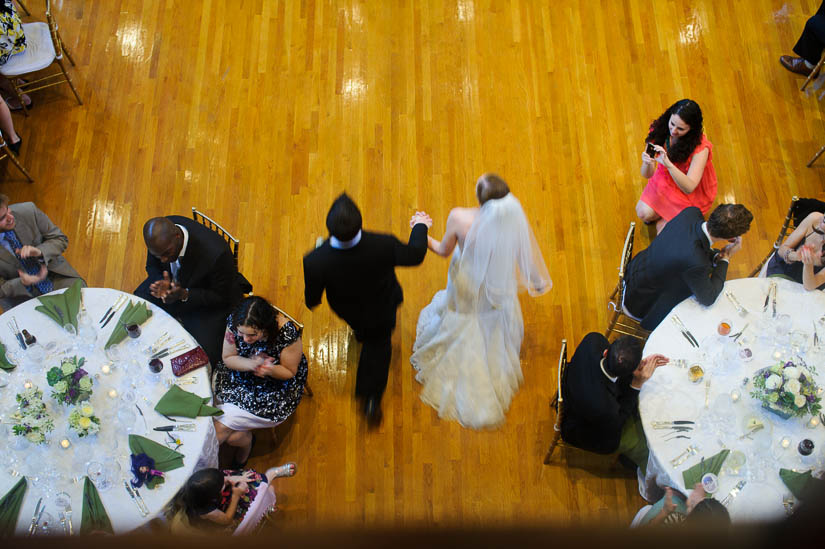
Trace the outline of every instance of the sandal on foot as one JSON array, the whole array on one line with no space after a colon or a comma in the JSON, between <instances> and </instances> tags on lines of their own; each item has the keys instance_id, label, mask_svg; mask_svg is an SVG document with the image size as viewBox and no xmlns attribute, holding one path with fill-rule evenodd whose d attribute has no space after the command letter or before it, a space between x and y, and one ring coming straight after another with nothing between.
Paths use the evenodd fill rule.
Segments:
<instances>
[{"instance_id":1,"label":"sandal on foot","mask_svg":"<svg viewBox=\"0 0 825 549\"><path fill-rule=\"evenodd\" d=\"M271 473L272 478L286 477L290 477L295 475L297 471L297 466L295 462L288 462L280 466L271 468L267 470L265 475L268 479Z\"/></svg>"}]
</instances>

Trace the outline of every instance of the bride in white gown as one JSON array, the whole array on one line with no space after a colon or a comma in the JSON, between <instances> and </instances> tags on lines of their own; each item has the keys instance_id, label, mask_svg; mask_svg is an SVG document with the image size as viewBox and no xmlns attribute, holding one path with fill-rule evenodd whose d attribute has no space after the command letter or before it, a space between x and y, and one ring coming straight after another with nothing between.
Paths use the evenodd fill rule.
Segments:
<instances>
[{"instance_id":1,"label":"bride in white gown","mask_svg":"<svg viewBox=\"0 0 825 549\"><path fill-rule=\"evenodd\" d=\"M433 252L444 257L452 254L446 289L438 291L429 305L420 312L411 362L417 371L416 378L422 385L421 399L437 410L441 418L458 420L463 426L477 429L493 427L503 422L511 400L522 381L519 355L523 334L523 321L517 294L520 286L525 287L532 297L548 292L552 284L540 251L520 203L509 191L507 184L495 174L484 174L475 185L480 208L455 208L449 214L444 237L440 242L430 237L428 245Z\"/></svg>"}]
</instances>

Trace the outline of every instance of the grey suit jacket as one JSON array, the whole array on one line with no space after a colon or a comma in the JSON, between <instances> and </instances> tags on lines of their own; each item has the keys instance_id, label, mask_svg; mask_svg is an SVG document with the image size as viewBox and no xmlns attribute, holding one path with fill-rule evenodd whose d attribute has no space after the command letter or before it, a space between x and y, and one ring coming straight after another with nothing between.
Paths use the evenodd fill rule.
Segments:
<instances>
[{"instance_id":1,"label":"grey suit jacket","mask_svg":"<svg viewBox=\"0 0 825 549\"><path fill-rule=\"evenodd\" d=\"M9 209L15 217L15 231L21 244L34 246L40 249L45 259L47 268L50 274L54 273L67 277L82 278L77 272L62 256L68 245L68 238L34 203L30 202L9 205ZM19 279L18 270L22 268L19 260L3 246L0 247L0 299L5 300L9 298L32 297L29 292Z\"/></svg>"}]
</instances>

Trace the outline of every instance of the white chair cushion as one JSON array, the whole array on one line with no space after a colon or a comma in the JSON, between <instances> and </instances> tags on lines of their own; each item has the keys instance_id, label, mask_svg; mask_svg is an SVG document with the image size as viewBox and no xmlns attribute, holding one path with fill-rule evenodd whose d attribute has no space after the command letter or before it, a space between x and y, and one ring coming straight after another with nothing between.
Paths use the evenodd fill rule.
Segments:
<instances>
[{"instance_id":1,"label":"white chair cushion","mask_svg":"<svg viewBox=\"0 0 825 549\"><path fill-rule=\"evenodd\" d=\"M56 55L48 25L42 22L22 24L27 44L26 48L23 52L10 56L5 64L0 67L0 74L7 76L14 76L34 72L45 68L52 64Z\"/></svg>"}]
</instances>

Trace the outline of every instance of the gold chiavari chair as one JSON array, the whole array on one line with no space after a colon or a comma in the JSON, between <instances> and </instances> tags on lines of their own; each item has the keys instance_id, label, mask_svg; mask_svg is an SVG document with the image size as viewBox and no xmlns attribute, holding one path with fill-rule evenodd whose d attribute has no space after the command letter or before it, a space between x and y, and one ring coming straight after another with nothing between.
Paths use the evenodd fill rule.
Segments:
<instances>
[{"instance_id":1,"label":"gold chiavari chair","mask_svg":"<svg viewBox=\"0 0 825 549\"><path fill-rule=\"evenodd\" d=\"M64 52L73 67L75 64L69 52L64 45L58 30L58 26L51 12L51 5L50 0L46 0L46 23L40 22L26 23L22 25L27 41L27 47L23 52L10 56L7 62L0 67L0 74L7 77L11 83L23 108L25 115L28 116L28 108L23 101L23 94L62 84L67 82L79 104L83 104L75 87L63 63ZM61 70L29 81L20 80L19 77L46 69L56 62Z\"/></svg>"},{"instance_id":2,"label":"gold chiavari chair","mask_svg":"<svg viewBox=\"0 0 825 549\"><path fill-rule=\"evenodd\" d=\"M0 134L0 161L8 157L12 163L23 173L29 182L33 182L33 178L29 174L27 171L21 164L14 153L9 149L7 144L3 138Z\"/></svg>"},{"instance_id":3,"label":"gold chiavari chair","mask_svg":"<svg viewBox=\"0 0 825 549\"><path fill-rule=\"evenodd\" d=\"M799 201L798 196L792 196L787 213L781 229L774 243L772 248L768 253L752 271L749 275L749 277L753 277L759 275L761 271L781 245L789 231L795 228L793 221L793 215Z\"/></svg>"},{"instance_id":4,"label":"gold chiavari chair","mask_svg":"<svg viewBox=\"0 0 825 549\"><path fill-rule=\"evenodd\" d=\"M220 236L229 245L239 277L238 281L243 294L247 295L252 294L253 286L239 270L239 251L240 241L231 234L223 227L218 223L208 216L204 214L195 207L192 207L192 216L194 220L208 228Z\"/></svg>"},{"instance_id":5,"label":"gold chiavari chair","mask_svg":"<svg viewBox=\"0 0 825 549\"><path fill-rule=\"evenodd\" d=\"M567 340L562 338L557 374L557 390L550 402L550 408L555 411L556 418L553 427L554 431L552 440L543 462L546 465L550 463L552 455L555 449L561 441L561 427L565 412L562 388L567 366Z\"/></svg>"},{"instance_id":6,"label":"gold chiavari chair","mask_svg":"<svg viewBox=\"0 0 825 549\"><path fill-rule=\"evenodd\" d=\"M303 332L304 325L296 320L296 319L278 307L274 305L272 305L276 312L280 314L297 326L300 332ZM307 380L307 382L304 387L304 393L309 397L315 396Z\"/></svg>"},{"instance_id":7,"label":"gold chiavari chair","mask_svg":"<svg viewBox=\"0 0 825 549\"><path fill-rule=\"evenodd\" d=\"M609 298L608 307L613 313L604 336L609 339L610 335L614 332L638 338L645 341L649 335L649 331L643 329L636 320L625 314L622 308L624 293L624 279L626 272L627 266L631 259L633 254L633 244L635 233L635 222L631 222L626 237L623 248L619 270L618 281Z\"/></svg>"},{"instance_id":8,"label":"gold chiavari chair","mask_svg":"<svg viewBox=\"0 0 825 549\"><path fill-rule=\"evenodd\" d=\"M16 0L16 2L27 16L28 16L32 15L22 0Z\"/></svg>"}]
</instances>

